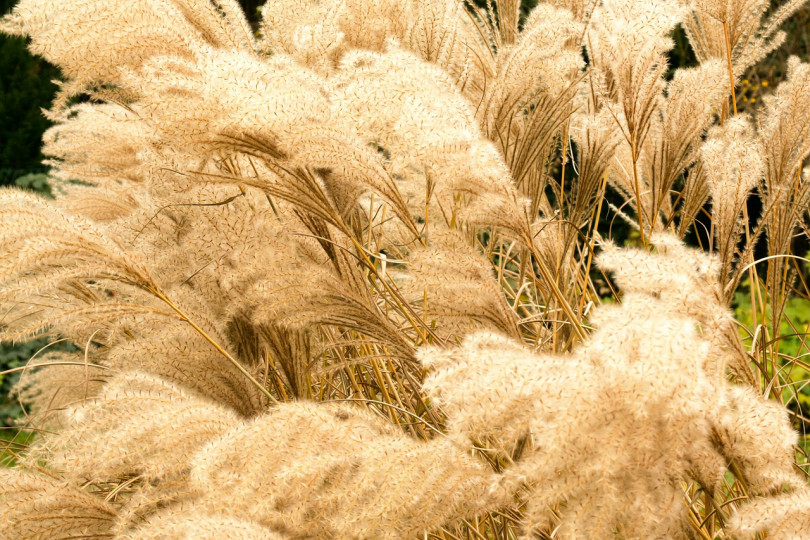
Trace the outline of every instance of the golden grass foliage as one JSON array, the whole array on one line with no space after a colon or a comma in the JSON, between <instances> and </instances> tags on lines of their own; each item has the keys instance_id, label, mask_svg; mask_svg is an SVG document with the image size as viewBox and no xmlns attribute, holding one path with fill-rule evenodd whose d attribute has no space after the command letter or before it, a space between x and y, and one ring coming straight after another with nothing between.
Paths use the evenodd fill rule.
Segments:
<instances>
[{"instance_id":1,"label":"golden grass foliage","mask_svg":"<svg viewBox=\"0 0 810 540\"><path fill-rule=\"evenodd\" d=\"M270 0L255 33L233 0L153 0L134 2L21 0L0 29L30 38L30 49L61 67L65 80L49 115L57 123L43 138L57 198L50 202L15 190L0 190L0 339L12 341L47 335L75 346L68 352L43 351L30 360L16 392L28 411L24 426L40 435L0 477L0 539L66 539L450 539L581 538L796 539L810 531L810 491L800 429L808 422L796 404L810 351L800 327L798 354L780 351L790 299L810 296L793 245L807 232L810 66L793 59L786 79L754 114L736 114L735 88L739 74L780 44L779 25L804 2L796 0L771 13L765 0L695 1L610 0L542 2L524 19L517 0L497 0L484 9L456 0ZM665 77L672 29L684 27L700 64ZM636 232L636 247L618 247L598 222L607 209ZM745 341L729 307L737 290L750 291L753 326ZM694 232L709 244L690 249L684 240ZM747 214L752 198L763 206L757 220ZM623 202L605 202L608 188Z\"/></svg>"}]
</instances>

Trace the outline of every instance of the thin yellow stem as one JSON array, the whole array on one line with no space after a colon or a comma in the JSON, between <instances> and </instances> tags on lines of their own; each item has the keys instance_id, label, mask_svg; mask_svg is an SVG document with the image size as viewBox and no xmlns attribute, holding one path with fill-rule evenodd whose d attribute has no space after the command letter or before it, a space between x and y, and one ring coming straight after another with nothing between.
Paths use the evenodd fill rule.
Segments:
<instances>
[{"instance_id":1,"label":"thin yellow stem","mask_svg":"<svg viewBox=\"0 0 810 540\"><path fill-rule=\"evenodd\" d=\"M582 291L580 299L579 310L581 314L583 312L590 270L592 262L595 241L594 236L597 231L605 192L608 175L608 171L606 171L603 177L599 200L593 221L590 238L590 243L587 263L583 274Z\"/></svg>"},{"instance_id":2,"label":"thin yellow stem","mask_svg":"<svg viewBox=\"0 0 810 540\"><path fill-rule=\"evenodd\" d=\"M565 173L567 160L568 138L568 134L570 119L564 126L562 137L562 157L560 181L560 211L563 212L565 204Z\"/></svg>"},{"instance_id":3,"label":"thin yellow stem","mask_svg":"<svg viewBox=\"0 0 810 540\"><path fill-rule=\"evenodd\" d=\"M170 307L180 318L186 322L227 359L244 375L272 402L278 404L278 400L260 383L251 375L239 361L234 358L177 306L163 293L156 288L150 287L150 292L156 296Z\"/></svg>"},{"instance_id":4,"label":"thin yellow stem","mask_svg":"<svg viewBox=\"0 0 810 540\"><path fill-rule=\"evenodd\" d=\"M751 306L753 328L756 328L758 324L757 309L757 295L759 287L758 286L759 281L756 269L756 265L753 264L753 253L749 251L749 283ZM743 219L745 223L744 231L746 240L746 246L750 245L749 216L748 217L747 205L743 204ZM757 285L755 290L755 284Z\"/></svg>"},{"instance_id":5,"label":"thin yellow stem","mask_svg":"<svg viewBox=\"0 0 810 540\"><path fill-rule=\"evenodd\" d=\"M524 236L523 240L529 248L537 263L537 266L543 278L547 283L553 295L558 302L573 326L575 332L580 339L584 341L587 337L576 314L561 292L547 267L537 251L531 238Z\"/></svg>"},{"instance_id":6,"label":"thin yellow stem","mask_svg":"<svg viewBox=\"0 0 810 540\"><path fill-rule=\"evenodd\" d=\"M415 314L411 312L410 305L406 308L400 300L397 292L392 289L387 281L380 275L375 266L368 257L362 247L353 236L348 236L355 246L359 256L363 259L367 267L380 281L380 282L389 294L392 300L397 306L424 343L429 343L428 335L432 335L435 338L432 331L428 328L426 323L419 324L416 319Z\"/></svg>"},{"instance_id":7,"label":"thin yellow stem","mask_svg":"<svg viewBox=\"0 0 810 540\"><path fill-rule=\"evenodd\" d=\"M731 55L731 50L730 41L727 23L723 22L724 37L727 57L727 63L729 78L730 91L732 100L733 112L736 116L737 110L735 88Z\"/></svg>"},{"instance_id":8,"label":"thin yellow stem","mask_svg":"<svg viewBox=\"0 0 810 540\"><path fill-rule=\"evenodd\" d=\"M643 208L641 197L641 193L638 176L637 165L638 158L635 137L635 133L630 133L630 141L632 157L634 190L634 194L636 199L637 210L640 232L640 237L642 245L646 246L647 244L644 231Z\"/></svg>"}]
</instances>

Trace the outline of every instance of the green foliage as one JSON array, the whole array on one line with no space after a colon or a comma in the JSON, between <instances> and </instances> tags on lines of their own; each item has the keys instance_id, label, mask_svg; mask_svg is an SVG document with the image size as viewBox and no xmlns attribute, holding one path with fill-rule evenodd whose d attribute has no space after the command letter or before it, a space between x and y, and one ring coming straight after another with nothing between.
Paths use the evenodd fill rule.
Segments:
<instances>
[{"instance_id":1,"label":"green foliage","mask_svg":"<svg viewBox=\"0 0 810 540\"><path fill-rule=\"evenodd\" d=\"M28 172L40 171L44 169L41 163L43 157L40 151L42 133L49 127L50 123L43 115L41 109L49 107L57 86L51 81L60 77L58 69L39 58L34 57L27 52L25 39L0 35L0 184L11 184L15 178ZM0 8L4 14L11 10L15 0L0 0Z\"/></svg>"},{"instance_id":2,"label":"green foliage","mask_svg":"<svg viewBox=\"0 0 810 540\"><path fill-rule=\"evenodd\" d=\"M757 335L759 347L776 360L760 362L760 366L770 367L766 376L771 377L776 376L774 387L781 390L783 402L789 406L793 404L806 418L810 418L810 342L807 335L810 330L810 300L799 297L793 297L788 300L783 317L780 322L779 339L773 341L762 335L766 327L771 327L771 307L766 305L764 321L758 314L757 322L759 329L755 327L750 293L745 282L742 287L735 295L733 304L736 320L741 323L740 334L746 347L752 347L752 335Z\"/></svg>"},{"instance_id":3,"label":"green foliage","mask_svg":"<svg viewBox=\"0 0 810 540\"><path fill-rule=\"evenodd\" d=\"M18 187L25 189L34 191L48 198L53 198L51 187L48 181L48 175L43 173L31 173L20 177L15 180L14 184Z\"/></svg>"},{"instance_id":4,"label":"green foliage","mask_svg":"<svg viewBox=\"0 0 810 540\"><path fill-rule=\"evenodd\" d=\"M35 436L35 432L12 429L5 429L0 427L0 467L13 467L17 461L17 455L34 441Z\"/></svg>"},{"instance_id":5,"label":"green foliage","mask_svg":"<svg viewBox=\"0 0 810 540\"><path fill-rule=\"evenodd\" d=\"M34 354L48 343L48 339L39 339L20 344L12 344L6 343L0 344L0 373L24 366ZM20 406L17 400L10 396L10 392L19 379L20 371L7 374L0 374L0 422L3 428L13 426L22 413Z\"/></svg>"}]
</instances>

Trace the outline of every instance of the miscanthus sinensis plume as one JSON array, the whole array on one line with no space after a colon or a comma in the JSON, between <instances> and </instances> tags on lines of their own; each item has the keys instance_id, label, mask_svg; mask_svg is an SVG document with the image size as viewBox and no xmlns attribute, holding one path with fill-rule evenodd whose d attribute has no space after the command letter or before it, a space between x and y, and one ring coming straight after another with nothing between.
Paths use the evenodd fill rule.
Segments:
<instances>
[{"instance_id":1,"label":"miscanthus sinensis plume","mask_svg":"<svg viewBox=\"0 0 810 540\"><path fill-rule=\"evenodd\" d=\"M38 433L25 448L8 445L15 464L0 473L0 538L456 539L463 538L801 538L810 517L807 465L797 428L805 426L806 347L790 306L809 293L794 238L807 234L808 64L790 59L786 78L756 112L736 114L735 87L741 73L781 43L780 25L804 2L794 0L769 14L765 1L659 3L646 0L549 1L526 12L517 0L470 3L453 0L271 0L264 4L259 25L251 25L235 0L148 0L134 5L96 0L22 0L0 24L5 33L27 36L31 51L60 66L64 79L48 116L55 123L42 139L55 200L11 189L0 190L0 339L53 338L21 371L15 394L26 408L20 425ZM671 31L684 28L700 65L670 71ZM637 233L636 247L621 247L604 212ZM734 319L730 307L748 292L752 324ZM748 215L752 197L762 202L758 216Z\"/></svg>"}]
</instances>

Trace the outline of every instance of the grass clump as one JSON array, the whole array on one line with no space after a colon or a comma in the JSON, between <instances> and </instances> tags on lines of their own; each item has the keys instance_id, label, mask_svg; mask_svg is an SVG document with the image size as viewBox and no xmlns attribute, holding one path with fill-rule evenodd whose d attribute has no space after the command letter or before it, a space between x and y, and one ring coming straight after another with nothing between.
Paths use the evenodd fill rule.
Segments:
<instances>
[{"instance_id":1,"label":"grass clump","mask_svg":"<svg viewBox=\"0 0 810 540\"><path fill-rule=\"evenodd\" d=\"M48 115L56 124L44 136L53 201L13 188L0 191L0 296L2 341L54 338L71 346L45 350L28 364L15 388L36 438L17 449L0 482L1 538L416 538L794 538L810 527L803 403L805 332L794 309L809 297L801 261L792 254L798 236L807 235L810 65L791 58L786 78L758 103L736 108L741 76L785 39L778 27L804 2L794 0L771 12L763 0L663 3L644 0L541 2L526 14L516 0L498 0L483 8L453 0L268 1L257 36L234 1L155 0L134 5L93 0L22 0L0 26L4 32L30 37L30 49L58 66L66 77ZM671 34L680 24L698 65L670 71ZM605 211L632 229L637 246L621 248L601 221Z\"/></svg>"}]
</instances>

